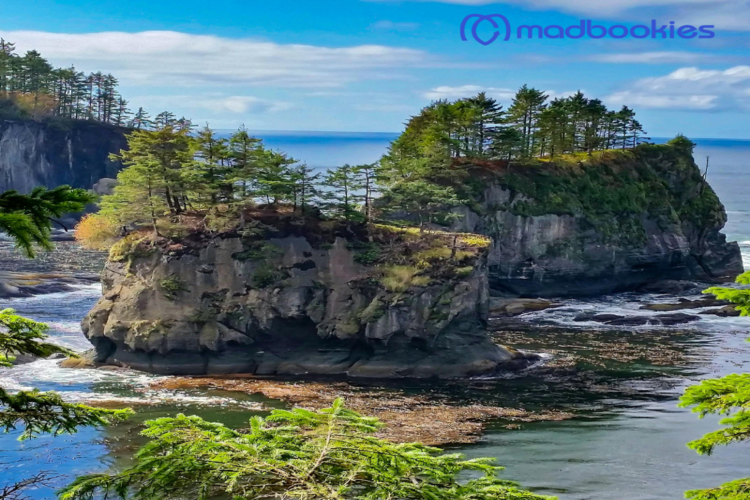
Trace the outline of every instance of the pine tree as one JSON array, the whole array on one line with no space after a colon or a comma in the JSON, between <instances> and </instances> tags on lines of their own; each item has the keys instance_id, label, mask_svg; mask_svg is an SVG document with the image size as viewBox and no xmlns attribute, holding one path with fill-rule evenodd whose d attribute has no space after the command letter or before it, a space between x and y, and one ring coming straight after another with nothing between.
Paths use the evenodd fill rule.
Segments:
<instances>
[{"instance_id":1,"label":"pine tree","mask_svg":"<svg viewBox=\"0 0 750 500\"><path fill-rule=\"evenodd\" d=\"M444 187L424 180L419 180L408 182L402 182L389 189L383 194L387 201L387 210L393 212L404 212L417 215L419 229L423 231L427 223L435 221L437 215L447 213L449 209L460 204L460 200L453 188L448 186Z\"/></svg>"},{"instance_id":2,"label":"pine tree","mask_svg":"<svg viewBox=\"0 0 750 500\"><path fill-rule=\"evenodd\" d=\"M293 197L292 201L294 210L299 209L303 214L307 213L311 205L313 205L314 201L320 194L317 184L321 175L321 173L313 174L313 170L306 165L302 164L291 170L292 193Z\"/></svg>"},{"instance_id":3,"label":"pine tree","mask_svg":"<svg viewBox=\"0 0 750 500\"><path fill-rule=\"evenodd\" d=\"M22 391L12 394L0 387L0 427L6 432L22 428L20 439L29 439L43 433L55 435L74 432L80 426L98 426L127 417L131 412L127 410L104 410L66 402L54 392ZM0 193L0 229L15 241L17 246L29 257L33 257L35 246L51 249L50 230L55 218L69 212L80 211L95 198L86 191L63 186L52 190L37 188L28 195L22 195L14 191ZM16 355L28 355L47 357L57 353L75 355L68 349L46 342L46 325L19 316L11 309L0 310L0 367L10 367ZM47 475L40 473L19 483L0 485L0 498L21 498L25 489L45 484Z\"/></svg>"},{"instance_id":4,"label":"pine tree","mask_svg":"<svg viewBox=\"0 0 750 500\"><path fill-rule=\"evenodd\" d=\"M140 500L162 500L180 498L202 500L227 496L238 500L269 498L336 500L375 499L424 500L543 500L547 498L519 489L518 485L496 477L501 468L494 465L494 459L482 458L468 460L456 453L443 454L442 450L416 443L396 444L372 436L382 425L377 419L363 416L346 408L340 398L328 409L313 411L301 409L274 410L268 418L253 417L246 429L236 430L192 416L179 415L174 418L162 418L148 422L143 434L152 441L138 452L133 466L119 473L82 476L60 492L59 500L87 500L100 497Z\"/></svg>"},{"instance_id":5,"label":"pine tree","mask_svg":"<svg viewBox=\"0 0 750 500\"><path fill-rule=\"evenodd\" d=\"M524 85L519 90L513 99L512 104L508 110L508 117L510 121L520 128L523 143L522 154L525 157L529 157L535 154L536 150L537 130L540 115L545 108L545 103L547 99L547 95L541 91Z\"/></svg>"},{"instance_id":6,"label":"pine tree","mask_svg":"<svg viewBox=\"0 0 750 500\"><path fill-rule=\"evenodd\" d=\"M120 161L127 167L118 174L118 185L115 189L114 197L102 200L102 211L119 221L120 225L149 223L158 235L157 221L167 215L178 215L185 211L189 203L189 193L194 177L190 174L195 164L194 153L188 131L183 130L178 131L169 126L155 131L136 130L128 136L128 149L110 156L115 161Z\"/></svg>"},{"instance_id":7,"label":"pine tree","mask_svg":"<svg viewBox=\"0 0 750 500\"><path fill-rule=\"evenodd\" d=\"M327 210L335 216L343 218L347 220L353 220L361 217L361 213L357 209L358 203L363 200L363 196L357 192L364 187L360 177L356 168L346 164L335 169L329 169L326 174L323 180L323 185L330 189L325 194L327 201Z\"/></svg>"},{"instance_id":8,"label":"pine tree","mask_svg":"<svg viewBox=\"0 0 750 500\"><path fill-rule=\"evenodd\" d=\"M725 415L720 423L724 428L710 433L697 440L688 443L689 447L702 455L710 455L717 447L750 440L750 373L728 375L718 379L710 379L688 388L681 399L680 407L690 407L702 418L708 415ZM687 491L686 498L694 500L750 500L750 477L739 480L733 481L712 489ZM750 289L714 287L703 292L714 295L720 300L726 300L734 303L742 316L750 316ZM750 285L750 271L736 278L739 285Z\"/></svg>"},{"instance_id":9,"label":"pine tree","mask_svg":"<svg viewBox=\"0 0 750 500\"><path fill-rule=\"evenodd\" d=\"M175 115L168 111L164 111L155 116L154 124L157 129L175 128L178 123Z\"/></svg>"},{"instance_id":10,"label":"pine tree","mask_svg":"<svg viewBox=\"0 0 750 500\"><path fill-rule=\"evenodd\" d=\"M259 159L264 158L262 144L261 140L250 136L249 132L243 124L229 139L229 155L234 175L234 181L239 182L242 188L240 195L241 198L246 198L250 196L249 187L259 174Z\"/></svg>"},{"instance_id":11,"label":"pine tree","mask_svg":"<svg viewBox=\"0 0 750 500\"><path fill-rule=\"evenodd\" d=\"M372 164L364 164L353 167L353 171L355 182L363 191L362 200L364 202L365 214L365 219L369 224L373 219L373 203L375 196L378 192L378 178L376 174L376 165Z\"/></svg>"},{"instance_id":12,"label":"pine tree","mask_svg":"<svg viewBox=\"0 0 750 500\"><path fill-rule=\"evenodd\" d=\"M268 150L262 150L258 152L257 169L252 176L254 180L254 188L253 196L262 199L268 204L276 206L281 203L290 201L293 197L294 189L291 166L298 162L296 160L282 153Z\"/></svg>"},{"instance_id":13,"label":"pine tree","mask_svg":"<svg viewBox=\"0 0 750 500\"><path fill-rule=\"evenodd\" d=\"M154 124L147 112L141 107L140 107L134 116L130 124L131 127L137 130L147 130L151 129Z\"/></svg>"}]
</instances>

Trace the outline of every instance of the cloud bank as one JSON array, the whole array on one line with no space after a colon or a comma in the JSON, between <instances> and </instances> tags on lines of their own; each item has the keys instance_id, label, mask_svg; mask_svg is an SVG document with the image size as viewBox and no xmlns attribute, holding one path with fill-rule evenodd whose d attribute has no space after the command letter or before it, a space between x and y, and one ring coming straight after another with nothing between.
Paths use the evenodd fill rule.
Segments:
<instances>
[{"instance_id":1,"label":"cloud bank","mask_svg":"<svg viewBox=\"0 0 750 500\"><path fill-rule=\"evenodd\" d=\"M378 45L364 45L348 47L330 47L296 44L284 44L248 39L234 39L215 36L189 34L171 31L148 31L135 33L107 32L80 34L67 34L32 31L0 31L0 36L16 43L19 52L36 49L58 66L75 65L79 70L111 72L123 83L134 85L161 85L165 86L236 85L320 88L325 87L339 87L355 80L392 78L394 70L430 64L428 53L418 50Z\"/></svg>"},{"instance_id":2,"label":"cloud bank","mask_svg":"<svg viewBox=\"0 0 750 500\"><path fill-rule=\"evenodd\" d=\"M637 81L630 88L612 94L605 99L609 103L615 105L622 104L644 108L698 110L735 110L739 109L750 110L750 66L742 65L722 70L707 70L696 67L685 67L663 76L645 78Z\"/></svg>"}]
</instances>

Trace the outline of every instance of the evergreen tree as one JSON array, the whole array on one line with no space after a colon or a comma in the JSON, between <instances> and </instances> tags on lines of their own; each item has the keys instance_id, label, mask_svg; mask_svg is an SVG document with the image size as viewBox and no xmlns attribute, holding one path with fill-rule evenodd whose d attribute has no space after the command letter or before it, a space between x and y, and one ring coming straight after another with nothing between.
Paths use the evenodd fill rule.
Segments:
<instances>
[{"instance_id":1,"label":"evergreen tree","mask_svg":"<svg viewBox=\"0 0 750 500\"><path fill-rule=\"evenodd\" d=\"M538 138L537 134L539 118L546 106L545 105L548 96L541 91L524 85L519 90L513 99L512 104L508 110L508 119L520 130L523 143L522 150L523 157L530 157L536 153L536 142Z\"/></svg>"},{"instance_id":2,"label":"evergreen tree","mask_svg":"<svg viewBox=\"0 0 750 500\"><path fill-rule=\"evenodd\" d=\"M60 500L87 500L101 497L140 500L162 500L181 498L204 500L226 496L239 500L269 498L336 500L372 499L426 500L541 500L545 498L520 489L515 483L499 479L497 475L501 468L494 465L494 459L483 458L468 460L459 454L443 454L442 450L416 443L396 444L372 436L383 425L376 419L362 416L344 407L340 398L328 410L312 411L302 409L274 410L268 418L253 417L245 430L234 430L217 423L209 423L196 416L157 419L149 422L143 434L153 440L138 452L134 466L116 474L93 474L79 478L60 493Z\"/></svg>"},{"instance_id":3,"label":"evergreen tree","mask_svg":"<svg viewBox=\"0 0 750 500\"><path fill-rule=\"evenodd\" d=\"M157 234L157 219L166 215L178 215L186 210L190 202L190 193L196 179L193 173L196 166L192 142L187 130L175 130L170 126L154 131L136 130L128 136L128 149L112 155L113 160L120 161L127 167L118 174L118 185L115 189L114 197L102 202L103 211L118 220L121 225L150 223Z\"/></svg>"},{"instance_id":4,"label":"evergreen tree","mask_svg":"<svg viewBox=\"0 0 750 500\"><path fill-rule=\"evenodd\" d=\"M18 248L31 258L35 256L35 246L47 250L52 248L50 241L52 223L65 228L57 219L67 213L77 212L83 210L87 204L93 202L95 197L84 190L71 188L67 186L61 186L50 190L41 187L33 189L29 195L24 195L12 190L0 194L0 230L14 240Z\"/></svg>"},{"instance_id":5,"label":"evergreen tree","mask_svg":"<svg viewBox=\"0 0 750 500\"><path fill-rule=\"evenodd\" d=\"M365 219L369 224L373 219L373 201L375 196L378 192L378 178L376 174L376 166L373 164L364 164L353 167L353 171L355 182L363 190L362 201L364 202L365 214Z\"/></svg>"},{"instance_id":6,"label":"evergreen tree","mask_svg":"<svg viewBox=\"0 0 750 500\"><path fill-rule=\"evenodd\" d=\"M268 204L276 206L281 203L290 201L293 197L294 189L291 166L298 162L296 160L282 153L265 149L258 152L257 172L253 174L255 188L254 197L260 198Z\"/></svg>"},{"instance_id":7,"label":"evergreen tree","mask_svg":"<svg viewBox=\"0 0 750 500\"><path fill-rule=\"evenodd\" d=\"M80 426L100 426L126 417L131 413L127 410L102 410L78 404L67 403L57 394L52 392L22 391L12 394L0 387L0 427L6 432L22 428L20 439L29 439L43 433L55 435L74 432ZM37 188L28 195L22 195L14 191L0 193L0 229L15 241L17 246L29 257L33 257L35 245L44 249L51 249L50 230L55 218L69 212L80 211L95 198L86 191L63 186L52 190ZM46 342L46 325L19 316L11 309L0 310L0 367L10 367L15 356L26 355L45 357L58 353L75 355L68 349ZM25 489L45 484L47 477L43 472L16 484L0 484L0 498L22 498Z\"/></svg>"},{"instance_id":8,"label":"evergreen tree","mask_svg":"<svg viewBox=\"0 0 750 500\"><path fill-rule=\"evenodd\" d=\"M151 121L150 117L146 111L141 107L140 107L134 116L130 124L131 127L137 130L149 130L153 126L153 122Z\"/></svg>"},{"instance_id":9,"label":"evergreen tree","mask_svg":"<svg viewBox=\"0 0 750 500\"><path fill-rule=\"evenodd\" d=\"M362 216L357 210L358 204L364 197L357 192L364 187L358 171L355 167L346 164L335 169L329 169L326 174L323 180L323 185L330 188L326 193L327 205L327 209L336 216L341 217L347 220L352 220Z\"/></svg>"},{"instance_id":10,"label":"evergreen tree","mask_svg":"<svg viewBox=\"0 0 750 500\"><path fill-rule=\"evenodd\" d=\"M448 186L444 187L424 180L419 180L408 182L402 182L388 189L384 194L387 200L387 210L393 212L404 212L417 215L419 228L422 232L426 224L435 221L437 215L447 213L449 209L460 204L460 200L453 188Z\"/></svg>"},{"instance_id":11,"label":"evergreen tree","mask_svg":"<svg viewBox=\"0 0 750 500\"><path fill-rule=\"evenodd\" d=\"M299 209L303 214L308 212L311 205L313 205L314 200L321 194L317 186L321 173L313 174L313 170L306 165L302 164L291 170L291 176L293 199L292 201L294 210Z\"/></svg>"},{"instance_id":12,"label":"evergreen tree","mask_svg":"<svg viewBox=\"0 0 750 500\"><path fill-rule=\"evenodd\" d=\"M718 379L710 379L688 388L681 399L680 407L690 407L702 418L708 415L725 415L720 423L724 428L710 433L697 440L688 443L689 447L702 455L710 455L717 447L750 440L750 373L728 375ZM693 500L750 500L750 477L739 480L733 481L712 489L687 491L686 497ZM750 289L714 287L703 292L714 295L720 300L726 300L736 304L736 309L744 316L750 316ZM739 285L750 285L750 271L736 278Z\"/></svg>"},{"instance_id":13,"label":"evergreen tree","mask_svg":"<svg viewBox=\"0 0 750 500\"><path fill-rule=\"evenodd\" d=\"M154 124L157 129L175 128L178 124L178 120L174 114L168 111L164 111L155 116Z\"/></svg>"},{"instance_id":14,"label":"evergreen tree","mask_svg":"<svg viewBox=\"0 0 750 500\"><path fill-rule=\"evenodd\" d=\"M243 124L230 138L229 143L229 157L234 175L234 180L240 184L241 188L240 197L244 199L250 196L248 189L259 172L259 159L265 159L263 154L262 141L251 136Z\"/></svg>"}]
</instances>

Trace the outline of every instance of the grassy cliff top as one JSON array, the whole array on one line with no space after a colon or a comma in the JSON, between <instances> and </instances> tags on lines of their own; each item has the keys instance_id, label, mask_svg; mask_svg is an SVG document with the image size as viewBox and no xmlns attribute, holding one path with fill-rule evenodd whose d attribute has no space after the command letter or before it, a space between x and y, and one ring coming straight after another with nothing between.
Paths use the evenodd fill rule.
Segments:
<instances>
[{"instance_id":1,"label":"grassy cliff top","mask_svg":"<svg viewBox=\"0 0 750 500\"><path fill-rule=\"evenodd\" d=\"M598 228L613 224L614 217L619 225L645 217L656 220L662 225L679 225L687 221L700 228L720 228L726 220L724 208L714 191L703 178L700 170L693 160L691 149L673 145L644 144L630 150L610 150L585 154L567 155L549 159L536 159L519 162L473 162L473 170L476 174L468 183L472 190L474 199L485 204L484 210L508 210L517 215L536 216L548 214L569 215L583 218ZM487 206L484 191L487 182L492 182L511 191L513 201L500 206ZM610 228L613 233L623 228Z\"/></svg>"},{"instance_id":2,"label":"grassy cliff top","mask_svg":"<svg viewBox=\"0 0 750 500\"><path fill-rule=\"evenodd\" d=\"M489 237L473 234L404 228L385 224L368 224L338 219L327 219L315 214L301 214L281 205L281 207L259 207L246 209L240 218L226 214L217 218L200 214L190 214L181 217L180 223L174 223L159 236L146 229L132 231L117 241L110 249L110 260L116 262L129 262L158 253L174 256L198 252L217 239L240 238L243 243L243 250L232 257L239 261L253 261L264 265L276 263L278 248L273 244L273 240L292 237L304 237L314 249L331 249L338 239L344 239L347 249L353 253L356 262L373 270L370 276L379 279L384 286L392 291L403 291L412 286L422 286L436 280L448 281L470 275L486 256L491 241Z\"/></svg>"}]
</instances>

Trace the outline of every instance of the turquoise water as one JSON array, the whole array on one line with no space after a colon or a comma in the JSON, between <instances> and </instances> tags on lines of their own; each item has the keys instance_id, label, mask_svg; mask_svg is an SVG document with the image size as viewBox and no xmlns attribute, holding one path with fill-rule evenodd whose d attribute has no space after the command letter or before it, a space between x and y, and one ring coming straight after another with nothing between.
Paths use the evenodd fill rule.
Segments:
<instances>
[{"instance_id":1,"label":"turquoise water","mask_svg":"<svg viewBox=\"0 0 750 500\"><path fill-rule=\"evenodd\" d=\"M749 324L746 318L717 318L708 316L687 327L664 329L641 327L619 331L571 321L579 312L593 310L627 315L640 313L641 301L664 301L670 298L623 294L589 301L569 301L564 309L527 315L515 328L523 334L521 338L500 332L497 339L534 351L551 353L550 363L511 379L445 385L439 388L456 401L481 401L488 404L574 411L578 417L569 421L522 424L521 430L509 430L499 423L492 425L481 443L457 448L472 456L494 456L507 468L505 476L543 493L558 495L562 500L677 500L685 489L706 487L747 475L745 450L739 445L718 451L713 457L699 457L685 447L685 443L716 427L715 419L700 421L689 412L675 408L683 387L704 377L748 370L750 346L744 342ZM18 432L0 436L0 463L13 464L2 472L0 483L19 479L41 469L62 474L61 485L77 474L123 466L138 443L138 424L148 418L180 412L193 413L239 426L269 400L217 391L152 391L147 384L156 377L138 373L59 369L54 361L40 361L0 372L0 386L16 390L31 387L62 392L68 400L106 402L117 405L132 405L139 413L130 423L101 431L87 429L74 436L56 438L44 437L23 443L15 442ZM746 261L750 265L750 209L746 201L750 186L750 141L698 140L696 159L700 165L710 155L709 181L721 197L729 213L728 236L742 243ZM383 152L393 134L290 134L261 132L267 143L317 167L374 161ZM54 340L80 350L88 347L78 323L99 297L99 286L89 286L67 293L0 301L0 308L11 307L32 318L50 323ZM656 352L666 346L674 363L656 364L638 353ZM620 359L610 353L623 340L637 355ZM32 492L33 499L54 498L51 488ZM426 388L411 384L409 391L420 392Z\"/></svg>"}]
</instances>

